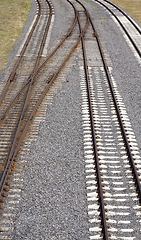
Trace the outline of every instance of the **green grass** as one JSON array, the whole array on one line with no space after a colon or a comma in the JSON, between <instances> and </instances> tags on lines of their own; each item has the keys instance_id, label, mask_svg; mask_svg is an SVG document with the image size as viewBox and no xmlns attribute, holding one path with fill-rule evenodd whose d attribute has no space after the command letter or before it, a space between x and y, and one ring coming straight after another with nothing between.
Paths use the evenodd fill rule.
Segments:
<instances>
[{"instance_id":1,"label":"green grass","mask_svg":"<svg viewBox=\"0 0 141 240\"><path fill-rule=\"evenodd\" d=\"M141 23L141 0L110 0L114 3L115 3L120 6L124 9L137 20Z\"/></svg>"},{"instance_id":2,"label":"green grass","mask_svg":"<svg viewBox=\"0 0 141 240\"><path fill-rule=\"evenodd\" d=\"M8 61L8 57L10 52L11 52L15 42L17 41L19 37L22 33L22 29L26 21L29 14L29 12L31 8L31 0L0 0L0 71L2 70L5 65Z\"/></svg>"}]
</instances>

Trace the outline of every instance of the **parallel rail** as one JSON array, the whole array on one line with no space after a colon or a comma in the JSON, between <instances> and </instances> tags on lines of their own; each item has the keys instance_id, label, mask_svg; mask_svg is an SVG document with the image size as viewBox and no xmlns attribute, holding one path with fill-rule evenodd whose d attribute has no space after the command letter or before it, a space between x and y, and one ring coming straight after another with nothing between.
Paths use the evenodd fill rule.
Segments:
<instances>
[{"instance_id":1,"label":"parallel rail","mask_svg":"<svg viewBox=\"0 0 141 240\"><path fill-rule=\"evenodd\" d=\"M15 102L22 96L23 100L22 109L19 115L18 122L13 134L14 136L11 145L10 151L7 158L6 165L1 178L0 183L0 196L5 196L5 186L7 182L7 178L9 174L14 160L17 154L24 137L28 129L30 123L36 111L51 85L74 51L78 45L81 40L84 65L84 69L87 88L88 99L89 105L89 110L91 122L92 135L93 143L94 155L96 168L99 198L101 214L101 221L102 227L103 239L108 240L108 234L106 217L104 203L103 190L100 169L95 130L95 126L93 116L93 112L91 100L91 92L89 84L89 76L87 62L86 58L85 43L84 45L85 40L84 38L89 23L90 23L96 39L99 50L102 60L106 76L108 81L116 111L121 129L126 146L127 150L127 154L130 160L131 166L134 176L134 180L137 187L137 190L140 201L141 201L141 187L137 171L134 162L124 127L115 95L112 85L110 76L106 62L104 56L99 38L99 37L96 31L91 17L85 6L78 0L75 1L83 7L86 19L85 27L82 29L79 12L75 6L70 0L67 0L73 8L75 14L74 21L70 29L51 54L47 57L43 63L39 67L39 62L43 49L50 24L52 12L51 6L49 5L50 10L50 14L46 28L44 34L38 55L33 71L31 75L23 86L13 98L8 106L0 118L1 123L3 123L7 114ZM35 106L31 105L31 110L28 109L28 105L30 101L32 90L35 83L35 78L39 75L41 71L57 51L63 44L72 33L77 24L79 28L79 33L78 38L67 55L58 68L49 78L34 105ZM11 81L13 80L16 70L13 71L4 90L0 100L3 101L7 90ZM20 60L22 56L17 60L20 61ZM24 48L23 53L26 52ZM33 98L33 99L35 103L34 96ZM98 2L100 0L95 0Z\"/></svg>"},{"instance_id":2,"label":"parallel rail","mask_svg":"<svg viewBox=\"0 0 141 240\"><path fill-rule=\"evenodd\" d=\"M0 183L1 189L0 194L2 194L8 173L10 169L10 167L8 171L8 169L11 159L12 155L16 144L19 133L19 130L23 116L25 107L26 107L27 102L31 87L31 86L33 83L33 76L34 76L39 63L40 58L42 53L46 38L48 30L50 25L52 13L52 8L49 2L50 1L47 1L48 7L49 5L49 10L50 10L48 19L45 30L43 36L38 55L36 61L33 71L33 73L29 79L28 83L30 83L29 85L27 94L21 115L19 119L17 127L13 141L11 144L11 147L8 159L6 163L6 165L2 175ZM0 103L5 100L4 99L5 95L9 88L11 81L13 81L15 74L13 74L13 72L16 73L15 72L18 67L19 63L25 52L27 46L32 36L33 30L34 30L36 26L38 21L41 14L41 7L39 2L38 0L39 8L38 16L33 26L31 31L28 36L20 55L16 64L13 71L9 78L5 88L4 89L0 101L1 99ZM6 114L16 99L16 97L15 97L7 108L2 115L0 120L2 121L4 118ZM22 90L25 90L25 86L27 87L28 84L26 83L20 92L21 94ZM19 97L19 94L18 95Z\"/></svg>"},{"instance_id":3,"label":"parallel rail","mask_svg":"<svg viewBox=\"0 0 141 240\"><path fill-rule=\"evenodd\" d=\"M133 172L135 183L137 186L137 191L139 195L140 200L141 202L141 186L138 175L135 165L133 157L131 151L126 134L122 120L120 112L115 95L111 81L110 75L108 69L104 56L100 42L98 35L99 34L95 34L99 49L103 63L103 64L107 78L113 99L117 113L117 114L121 128L122 133L124 138L127 149L127 152L130 160L131 166ZM94 32L95 32L95 29L93 24L91 20L91 17L89 16L90 17L90 21ZM103 5L99 0L95 0L98 2ZM111 12L112 12L109 8L108 10ZM103 6L107 8L105 5ZM114 15L116 14L111 13ZM129 35L128 32L127 35ZM117 18L116 15L115 17ZM141 57L141 52L140 55ZM122 26L122 23L121 24Z\"/></svg>"},{"instance_id":4,"label":"parallel rail","mask_svg":"<svg viewBox=\"0 0 141 240\"><path fill-rule=\"evenodd\" d=\"M39 20L41 13L41 6L39 0L37 0L37 1L39 8L37 16L34 24L29 34L23 47L16 63L9 77L6 85L0 97L0 104L2 100L3 99L6 92L8 88L10 83L13 81L16 74L16 71L23 56L25 52L29 42L31 38L35 28Z\"/></svg>"},{"instance_id":5,"label":"parallel rail","mask_svg":"<svg viewBox=\"0 0 141 240\"><path fill-rule=\"evenodd\" d=\"M139 198L140 202L141 200L141 186L138 175L135 165L134 161L130 148L127 138L126 134L122 120L117 102L113 88L111 81L111 79L106 62L104 56L99 37L96 31L90 15L83 4L77 0L75 0L79 3L80 3L85 10L88 17L94 33L98 46L99 50L102 60L105 71L105 72L109 85L113 99L119 122L123 136L126 146L127 152L128 158L129 156L129 161L131 165L131 169L133 173L133 176L137 190L137 191ZM102 227L103 237L104 239L108 239L108 234L106 221L104 205L103 194L101 178L101 174L100 172L98 155L96 138L95 135L95 129L93 117L93 113L91 101L91 97L89 85L89 81L88 68L86 60L86 54L84 44L83 34L81 37L82 44L82 48L84 63L84 67L88 96L89 108L91 123L92 133L94 148L95 159L96 163L96 167L98 182L98 188L100 203L102 219ZM132 42L140 56L140 52L138 48L132 39L129 35L127 31L119 20L118 20L122 26L125 31L125 32ZM78 19L80 31L80 34L82 34L81 25ZM116 19L118 18L115 15ZM111 13L114 15L116 14Z\"/></svg>"},{"instance_id":6,"label":"parallel rail","mask_svg":"<svg viewBox=\"0 0 141 240\"><path fill-rule=\"evenodd\" d=\"M106 2L110 4L120 11L131 23L141 35L141 30L137 25L131 18L132 17L129 17L127 13L124 11L117 5L107 0L103 0Z\"/></svg>"},{"instance_id":7,"label":"parallel rail","mask_svg":"<svg viewBox=\"0 0 141 240\"><path fill-rule=\"evenodd\" d=\"M97 2L107 9L115 18L118 22L122 28L129 39L137 52L139 56L140 58L141 56L141 52L138 46L131 35L130 34L129 32L123 24L122 22L112 10L105 4L99 0L94 0ZM128 16L128 15L123 12L117 5L113 4L109 1L104 1L110 4L120 11L130 22L135 28L138 32L140 35L141 33L141 31L137 26Z\"/></svg>"},{"instance_id":8,"label":"parallel rail","mask_svg":"<svg viewBox=\"0 0 141 240\"><path fill-rule=\"evenodd\" d=\"M87 62L86 57L86 53L84 44L84 40L83 33L81 28L81 24L78 17L78 19L79 29L81 37L82 49L84 64L85 77L86 81L88 96L89 107L91 123L92 133L93 142L96 165L96 169L98 182L98 189L100 205L101 213L101 218L102 230L103 236L105 240L108 240L108 234L106 220L105 214L104 201L103 194L101 177L100 170L98 155L98 151L97 148L95 130L93 116L93 112L92 107L90 90L89 83L89 78ZM89 13L85 7L80 1L76 0L84 9L84 10L86 13L88 20L92 23Z\"/></svg>"},{"instance_id":9,"label":"parallel rail","mask_svg":"<svg viewBox=\"0 0 141 240\"><path fill-rule=\"evenodd\" d=\"M36 103L34 107L32 106L33 110L29 110L29 114L27 111L29 102L30 102L31 94L28 94L32 91L32 87L34 84L34 80L50 59L63 44L71 34L77 22L77 16L78 14L76 10L75 12L75 16L74 21L70 29L63 39L60 42L54 50L38 68L38 66L40 57L44 46L45 40L49 26L52 12L50 6L50 16L47 25L39 52L33 72L33 73L29 78L26 83L17 94L11 102L5 111L2 115L0 121L4 124L5 117L10 110L13 105L20 96L24 95L23 102L22 110L19 116L17 127L16 127L13 140L11 143L11 147L10 151L0 182L0 194L1 196L5 196L4 189L5 191L5 185L7 182L7 178L11 170L12 163L15 158L25 134L26 133L31 120L44 97L51 85L54 80L71 55L74 50L75 50L77 46L80 41L80 37L78 37L78 39L67 56L58 69L49 79L46 84ZM34 96L33 98L33 99L35 103Z\"/></svg>"}]
</instances>

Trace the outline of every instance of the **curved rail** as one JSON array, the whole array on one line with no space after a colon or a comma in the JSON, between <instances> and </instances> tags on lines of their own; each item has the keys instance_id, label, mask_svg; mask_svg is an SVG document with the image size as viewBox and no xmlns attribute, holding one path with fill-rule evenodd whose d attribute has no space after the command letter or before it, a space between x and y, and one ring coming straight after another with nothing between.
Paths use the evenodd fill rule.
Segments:
<instances>
[{"instance_id":1,"label":"curved rail","mask_svg":"<svg viewBox=\"0 0 141 240\"><path fill-rule=\"evenodd\" d=\"M34 72L33 70L33 74L32 74L24 85L14 98L10 103L9 105L4 112L0 118L0 122L5 116L5 115L12 105L17 98L27 85L28 84L30 83L32 78L34 79L44 66L47 62L56 52L59 48L65 41L70 35L71 34L73 30L76 25L77 21L77 13L74 8L75 13L75 17L74 22L70 30L69 31L60 42L53 51L44 61L36 70L36 67Z\"/></svg>"},{"instance_id":2,"label":"curved rail","mask_svg":"<svg viewBox=\"0 0 141 240\"><path fill-rule=\"evenodd\" d=\"M33 74L32 74L33 76L38 66L39 62L39 60L41 56L44 46L46 39L50 24L52 15L52 8L50 2L47 0L45 1L48 3L49 9L49 16L47 24L45 30L41 45L39 51L37 59L35 65L33 72Z\"/></svg>"},{"instance_id":3,"label":"curved rail","mask_svg":"<svg viewBox=\"0 0 141 240\"><path fill-rule=\"evenodd\" d=\"M119 10L131 23L141 35L141 30L134 22L125 12L124 10L123 10L117 5L113 3L108 0L103 0L106 2L110 4Z\"/></svg>"},{"instance_id":4,"label":"curved rail","mask_svg":"<svg viewBox=\"0 0 141 240\"><path fill-rule=\"evenodd\" d=\"M17 140L17 136L19 132L19 128L22 120L25 108L27 104L27 102L31 88L31 86L33 83L33 76L31 76L30 84L28 90L24 104L20 118L18 124L14 138L14 140L13 140L9 155L4 171L0 182L0 186L1 186L4 179L5 173L6 175L7 168L9 164L10 160L12 156L13 150L15 146ZM50 12L46 27L44 33L42 41L40 47L37 59L36 58L36 62L34 67L33 74L34 75L36 70L39 63L39 60L42 53L46 38L48 30L50 25L52 13L52 10L51 5L48 0L45 1L47 2L49 6ZM7 89L5 87L4 92L5 93ZM23 85L25 86L28 84ZM8 85L7 86L8 88ZM10 105L11 107L11 104Z\"/></svg>"},{"instance_id":5,"label":"curved rail","mask_svg":"<svg viewBox=\"0 0 141 240\"><path fill-rule=\"evenodd\" d=\"M103 54L102 49L98 35L99 34L97 34L92 21L90 15L89 16L90 22L92 26L93 30L95 34L94 34L96 38L98 45L102 60L103 64L106 74L107 78L110 88L113 99L115 106L117 114L121 128L122 132L125 142L127 150L128 156L129 156L132 169L134 175L134 179L137 186L137 191L141 202L141 186L138 175L133 158L128 141L124 127L120 113L119 109L114 92L109 73L108 68L106 64L106 62Z\"/></svg>"},{"instance_id":6,"label":"curved rail","mask_svg":"<svg viewBox=\"0 0 141 240\"><path fill-rule=\"evenodd\" d=\"M38 14L36 18L36 20L30 32L24 45L21 51L20 56L19 56L17 61L12 72L9 77L6 85L4 89L0 98L0 104L4 96L11 81L13 81L14 77L15 77L16 71L21 59L23 56L29 42L32 36L34 30L37 24L41 14L41 7L39 1L40 0L37 0L38 5L39 7Z\"/></svg>"},{"instance_id":7,"label":"curved rail","mask_svg":"<svg viewBox=\"0 0 141 240\"><path fill-rule=\"evenodd\" d=\"M137 173L132 155L130 149L122 121L114 92L111 81L107 65L106 64L99 39L99 38L95 29L90 15L84 5L78 0L75 0L80 4L81 4L84 9L87 19L87 23L85 29L82 31L78 13L73 4L68 0L67 1L74 7L75 16L75 20L71 29L50 55L49 55L39 68L38 66L40 57L37 59L32 76L28 79L26 83L18 93L12 101L9 106L11 106L17 97L28 84L29 84L28 92L19 121L18 125L12 145L5 169L0 182L0 195L2 195L4 188L4 186L11 168L13 162L18 152L19 148L28 129L28 127L36 111L44 97L54 80L57 76L65 64L68 60L72 53L76 48L79 42L81 41L83 54L84 64L85 76L87 84L89 107L91 121L93 141L97 172L98 179L99 193L100 203L102 215L102 222L104 239L107 240L108 237L105 214L104 204L101 179L97 148L93 116L91 100L89 85L89 80L87 68L86 56L84 44L84 37L89 21L91 25L94 32L99 49L102 59L104 67L111 91L120 124L124 138L127 148L128 153L132 167L134 175L135 180L137 185L137 191L138 189L140 200L141 198L141 188ZM28 101L28 97L35 77L44 66L45 64L53 55L61 45L71 33L75 26L78 21L80 34L79 38L61 65L58 69L52 76L49 80L43 92L37 102L24 127L17 145L16 144L17 135L19 131L20 123L21 125L23 114L24 116L25 107ZM44 40L42 40L42 45L39 51L39 56L42 51L44 43ZM5 115L4 113L0 120L2 120ZM5 111L7 112L9 108Z\"/></svg>"},{"instance_id":8,"label":"curved rail","mask_svg":"<svg viewBox=\"0 0 141 240\"><path fill-rule=\"evenodd\" d=\"M78 17L79 28L81 36L82 48L84 64L84 68L86 81L87 87L88 97L89 107L91 123L92 131L93 144L94 148L94 152L96 163L96 169L98 181L98 188L100 204L101 211L101 215L102 221L101 220L102 226L103 236L105 240L108 240L108 236L107 229L105 213L104 204L103 192L102 187L102 183L101 179L99 163L98 154L96 139L94 123L93 117L93 113L91 99L90 89L89 84L88 69L87 65L86 56L85 50L84 43L83 33L81 29L81 25ZM89 14L87 10L83 4L77 0L76 0L84 9L89 20L90 20Z\"/></svg>"},{"instance_id":9,"label":"curved rail","mask_svg":"<svg viewBox=\"0 0 141 240\"><path fill-rule=\"evenodd\" d=\"M59 68L53 75L48 82L46 87L36 104L31 114L28 119L23 131L22 132L19 140L16 146L16 142L17 136L22 119L24 113L26 102L27 104L27 99L29 94L30 88L28 90L28 94L26 97L26 99L23 108L16 131L12 145L9 156L7 161L6 166L1 179L0 184L0 195L2 195L4 188L5 182L6 184L7 177L10 171L11 166L15 157L17 153L24 136L27 130L31 120L36 111L38 107L45 95L53 81L61 70L64 65L71 55L77 46L80 40L80 36L76 43ZM36 70L35 71L33 76L32 77L32 81L38 70L41 69L47 60L49 58L47 58L43 64ZM74 23L71 29L65 38L67 38L71 33L75 25L76 25L76 21L74 21ZM75 17L77 20L77 11L75 11ZM63 39L59 45L60 46L65 39ZM57 45L57 48L52 52L54 53L58 47ZM30 84L31 86L31 81ZM15 151L14 149L15 147Z\"/></svg>"},{"instance_id":10,"label":"curved rail","mask_svg":"<svg viewBox=\"0 0 141 240\"><path fill-rule=\"evenodd\" d=\"M120 113L116 99L112 85L110 77L104 56L102 50L102 49L98 35L95 29L91 18L89 13L87 12L92 27L94 32L94 37L95 35L96 39L100 53L103 63L104 68L106 73L107 78L110 88L114 103L117 114L121 128L125 143L126 144L127 152L128 155L130 160L132 171L134 175L134 177L135 183L137 187L137 192L140 200L141 202L141 187L139 179L135 165L128 141ZM87 82L87 86L89 99L90 114L92 126L93 138L94 145L95 151L95 156L97 167L97 175L99 175L100 176L99 162L98 159L96 142L94 125L93 118L93 114L91 108L91 104L89 88L88 76L87 69L87 65L86 60L85 60L84 60L85 74ZM106 219L103 223L103 232L105 229L104 238L104 239L108 239L108 237L106 225ZM102 211L103 209L103 219L105 219L105 215L104 204L102 204L103 206ZM83 54L84 58L85 59L85 49L82 42ZM101 184L101 177L100 177L98 181L99 181L99 187ZM100 194L102 194L102 186L99 190ZM82 6L84 5L80 3ZM75 1L79 2L78 0ZM105 223L105 227L104 225ZM82 41L83 43L83 40ZM101 196L100 197L101 199ZM102 197L103 199L103 196Z\"/></svg>"},{"instance_id":11,"label":"curved rail","mask_svg":"<svg viewBox=\"0 0 141 240\"><path fill-rule=\"evenodd\" d=\"M133 45L137 52L140 58L141 56L141 51L140 50L130 35L126 29L123 25L122 23L116 15L110 8L100 1L98 0L94 0L106 8L116 19L126 34Z\"/></svg>"}]
</instances>

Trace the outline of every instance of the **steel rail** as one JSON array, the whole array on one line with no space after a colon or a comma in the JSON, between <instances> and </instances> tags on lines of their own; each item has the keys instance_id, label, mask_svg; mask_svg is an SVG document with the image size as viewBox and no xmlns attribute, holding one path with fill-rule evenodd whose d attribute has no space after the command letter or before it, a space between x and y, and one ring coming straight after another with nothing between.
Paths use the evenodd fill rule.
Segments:
<instances>
[{"instance_id":1,"label":"steel rail","mask_svg":"<svg viewBox=\"0 0 141 240\"><path fill-rule=\"evenodd\" d=\"M27 82L22 89L23 90L25 86L32 81L32 77L33 77L36 71L37 67L39 63L40 58L43 50L46 38L50 24L52 15L52 10L51 5L48 0L45 1L48 3L50 11L48 21L45 29L44 34L40 47L36 61L33 72L31 75L31 76ZM0 119L1 120L2 120L5 114L12 104L10 103L8 107ZM18 95L13 99L15 100L11 102L13 103L15 101ZM4 93L5 93L7 89L5 89ZM21 90L18 92L21 93ZM4 98L4 95L3 96Z\"/></svg>"},{"instance_id":2,"label":"steel rail","mask_svg":"<svg viewBox=\"0 0 141 240\"><path fill-rule=\"evenodd\" d=\"M21 122L23 118L24 111L26 107L28 100L28 99L31 89L33 83L33 79L34 79L32 75L31 77L30 84L28 89L24 103L20 117L18 123L14 137L10 151L6 165L1 179L0 184L1 185L5 173L11 157L15 146L15 144L17 140L17 136L19 132L19 127L20 129ZM35 66L33 72L34 75L34 71L35 72L38 65L41 54L43 50L44 45L46 38L50 23L52 14L52 9L50 4L48 0L45 1L47 2L49 6L50 12L46 27L44 33L42 41L40 47L37 59L36 60Z\"/></svg>"},{"instance_id":3,"label":"steel rail","mask_svg":"<svg viewBox=\"0 0 141 240\"><path fill-rule=\"evenodd\" d=\"M5 116L5 115L12 105L19 95L30 82L33 76L33 78L35 78L39 72L44 66L47 62L53 55L64 42L70 35L71 34L73 30L76 25L77 21L77 13L74 9L75 13L75 17L74 22L72 26L69 31L65 36L60 42L50 55L48 56L40 66L40 67L37 68L29 78L22 88L21 89L10 103L9 105L4 112L0 118L0 122Z\"/></svg>"},{"instance_id":4,"label":"steel rail","mask_svg":"<svg viewBox=\"0 0 141 240\"><path fill-rule=\"evenodd\" d=\"M27 122L22 133L15 150L12 156L8 160L7 164L7 168L5 168L5 172L3 173L2 178L0 182L0 196L2 195L4 186L6 181L14 159L16 156L22 141L28 129L28 127L37 109L44 97L54 80L57 76L67 61L70 57L73 52L76 48L81 39L81 35L73 47L70 52L57 71L53 75L48 82L48 84L38 100L38 101L35 106L30 116L29 117Z\"/></svg>"},{"instance_id":5,"label":"steel rail","mask_svg":"<svg viewBox=\"0 0 141 240\"><path fill-rule=\"evenodd\" d=\"M11 149L6 166L1 179L0 184L1 188L0 192L0 196L2 194L5 183L9 172L13 161L15 156L16 156L17 152L21 142L21 139L23 139L23 136L25 132L25 129L27 132L27 128L32 117L40 103L46 93L48 89L49 85L45 90L41 96L34 109L26 125L26 126L23 131L20 139L17 144L16 149L12 156L12 150L13 150L16 139L16 137L20 124L21 121L23 116L23 110L22 112L16 132L13 143ZM77 42L73 48L70 53L65 60L61 66L58 70L53 76L49 82L48 82L49 84L52 82L59 72L70 56L71 54L77 46L80 40L80 36ZM67 33L66 37L68 37L71 33L76 24L77 16L77 11L75 11L75 20L73 25L69 32ZM40 69L41 69L47 60L48 59L46 59L43 64L39 67L35 73ZM60 45L61 45L65 38L64 38L57 47ZM55 52L56 48L55 50L52 52ZM11 159L12 157L12 161Z\"/></svg>"},{"instance_id":6,"label":"steel rail","mask_svg":"<svg viewBox=\"0 0 141 240\"><path fill-rule=\"evenodd\" d=\"M85 75L87 87L88 98L89 106L90 117L91 121L92 135L93 140L94 152L96 164L96 169L98 181L98 189L100 204L101 211L101 215L102 221L101 220L102 226L103 236L105 240L108 240L108 236L106 222L105 212L104 205L104 200L103 196L102 183L101 179L99 163L98 154L97 145L96 141L95 130L93 116L93 112L92 108L91 97L89 83L88 68L86 58L86 54L85 50L83 34L82 35L81 25L79 19L78 17L78 20L81 37L82 49L83 54L84 66ZM77 0L75 1L79 3L80 3L84 9L89 19L89 14L87 10L83 4Z\"/></svg>"},{"instance_id":7,"label":"steel rail","mask_svg":"<svg viewBox=\"0 0 141 240\"><path fill-rule=\"evenodd\" d=\"M51 20L52 13L52 9L50 4L48 0L45 1L48 3L50 10L49 16L45 30L41 45L39 51L37 59L35 65L33 72L33 75L31 77L31 81L29 82L29 86L26 97L23 108L21 116L19 121L18 126L15 137L14 138L16 142L16 136L17 138L18 131L21 121L23 117L24 111L26 107L28 100L28 99L31 89L34 79L34 77L33 77L37 67L39 63L39 60L43 50L47 34L50 24ZM15 145L15 142L14 143ZM13 147L13 144L12 145Z\"/></svg>"},{"instance_id":8,"label":"steel rail","mask_svg":"<svg viewBox=\"0 0 141 240\"><path fill-rule=\"evenodd\" d=\"M37 24L41 14L41 7L39 1L40 0L37 0L38 5L39 7L38 14L36 18L36 20L30 32L24 45L21 51L20 56L19 56L17 61L12 72L9 77L6 85L1 95L0 99L0 103L1 103L4 96L11 81L13 81L14 77L15 77L16 71L21 59L22 58L24 53L31 38L34 30Z\"/></svg>"},{"instance_id":9,"label":"steel rail","mask_svg":"<svg viewBox=\"0 0 141 240\"><path fill-rule=\"evenodd\" d=\"M139 56L140 58L141 56L141 52L136 44L126 29L123 25L122 23L113 11L103 3L98 0L94 0L106 8L116 19L126 34L133 45L137 52Z\"/></svg>"},{"instance_id":10,"label":"steel rail","mask_svg":"<svg viewBox=\"0 0 141 240\"><path fill-rule=\"evenodd\" d=\"M133 21L125 12L124 10L123 10L117 5L107 0L103 0L106 2L110 4L116 8L128 19L140 34L141 34L141 30Z\"/></svg>"},{"instance_id":11,"label":"steel rail","mask_svg":"<svg viewBox=\"0 0 141 240\"><path fill-rule=\"evenodd\" d=\"M109 85L113 99L117 114L121 128L123 136L126 146L128 155L130 160L132 171L134 175L134 177L135 183L137 187L137 192L140 200L141 202L141 186L138 175L135 165L134 161L130 148L126 134L122 120L119 108L117 102L114 92L114 90L112 84L111 79L106 62L102 50L101 44L99 39L98 34L97 34L92 21L91 18L90 13L89 16L90 22L94 32L94 34L96 38L99 49L101 56L103 64L106 74L106 75Z\"/></svg>"},{"instance_id":12,"label":"steel rail","mask_svg":"<svg viewBox=\"0 0 141 240\"><path fill-rule=\"evenodd\" d=\"M39 51L37 59L35 65L33 72L33 74L32 74L33 76L35 72L39 63L39 60L41 56L44 46L46 39L50 24L52 15L52 8L50 2L47 0L45 1L48 3L49 9L49 16L46 27L44 33L44 34L41 45Z\"/></svg>"}]
</instances>

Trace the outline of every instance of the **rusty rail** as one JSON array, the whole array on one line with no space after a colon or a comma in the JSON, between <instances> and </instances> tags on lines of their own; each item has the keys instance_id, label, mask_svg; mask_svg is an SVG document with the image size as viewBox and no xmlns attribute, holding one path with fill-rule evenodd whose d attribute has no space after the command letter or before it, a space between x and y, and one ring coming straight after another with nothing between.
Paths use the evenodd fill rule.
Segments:
<instances>
[{"instance_id":1,"label":"rusty rail","mask_svg":"<svg viewBox=\"0 0 141 240\"><path fill-rule=\"evenodd\" d=\"M21 115L19 119L17 128L15 134L10 151L8 159L3 173L2 177L0 181L0 186L3 186L1 189L3 190L4 185L2 184L6 182L4 181L6 172L10 162L11 156L12 158L13 150L14 150L17 139L17 138L19 131L19 130L23 116L24 112L25 109L27 104L29 95L31 88L31 86L33 82L33 77L34 75L39 62L40 57L42 53L43 49L47 34L50 24L52 13L52 9L50 4L48 0L46 0L49 6L50 11L49 16L46 27L44 33L41 45L40 46L39 52L36 61L33 72L33 75L28 79L30 79L30 83L26 97L23 107ZM8 85L7 84L7 88L4 89L4 93L5 93L8 87ZM0 119L2 120L5 114L5 112ZM24 87L27 86L27 82L24 86ZM12 104L9 105L9 106L10 107ZM40 8L40 10L39 13L41 10ZM22 90L24 89L23 87Z\"/></svg>"},{"instance_id":2,"label":"rusty rail","mask_svg":"<svg viewBox=\"0 0 141 240\"><path fill-rule=\"evenodd\" d=\"M94 122L93 117L93 112L92 108L91 97L89 83L88 68L86 59L86 55L85 51L84 42L83 33L81 29L81 25L78 17L78 21L81 38L82 48L84 64L85 78L86 78L87 90L88 95L89 109L91 122L92 134L94 150L95 159L96 163L96 168L98 183L98 190L100 203L101 213L101 219L103 236L105 240L108 240L108 236L107 229L105 213L104 204L103 192L102 187L102 183L101 179L99 163L97 147L95 132ZM87 10L83 4L77 0L76 0L84 9L85 12L89 20L89 14Z\"/></svg>"},{"instance_id":3,"label":"rusty rail","mask_svg":"<svg viewBox=\"0 0 141 240\"><path fill-rule=\"evenodd\" d=\"M19 121L18 126L16 130L14 138L10 152L6 165L5 169L2 176L0 183L0 195L2 195L7 178L11 168L11 166L15 157L16 157L18 151L21 143L26 133L31 120L41 102L49 88L53 81L61 70L77 46L80 41L80 37L79 37L76 44L73 47L70 52L57 71L53 75L48 82L46 87L36 104L31 114L28 119L23 131L22 132L19 140L16 146L16 140L20 126L22 119L22 118L24 114L25 106L27 102L28 94L26 97L22 111ZM66 38L70 35L73 30L75 25L76 25L77 15L78 14L76 10L75 13L75 20L72 27L65 37L53 52L55 52L58 47L64 42L65 38ZM29 81L31 86L31 82L36 74L38 70L42 68L46 62L48 58L47 58L41 66L36 70L35 70L34 74ZM28 93L29 95L30 88L28 89ZM51 53L50 57L52 55Z\"/></svg>"},{"instance_id":4,"label":"rusty rail","mask_svg":"<svg viewBox=\"0 0 141 240\"><path fill-rule=\"evenodd\" d=\"M40 0L37 0L37 1L39 8L37 17L35 22L30 32L24 45L21 51L20 56L19 56L17 61L9 77L6 85L0 97L0 104L6 92L11 81L13 81L14 77L15 77L17 68L21 60L21 59L23 56L29 42L32 36L34 30L37 24L41 14L41 7L39 1Z\"/></svg>"},{"instance_id":5,"label":"rusty rail","mask_svg":"<svg viewBox=\"0 0 141 240\"><path fill-rule=\"evenodd\" d=\"M34 79L44 66L47 62L59 48L65 41L67 38L68 37L69 37L73 30L76 25L77 21L77 13L74 8L75 13L75 17L74 22L70 30L69 31L60 42L53 51L44 61L37 69L34 70L32 74L24 85L14 98L10 103L9 105L4 112L0 118L0 122L5 116L5 115L12 105L17 98L27 85L28 84L30 83L32 78Z\"/></svg>"}]
</instances>

